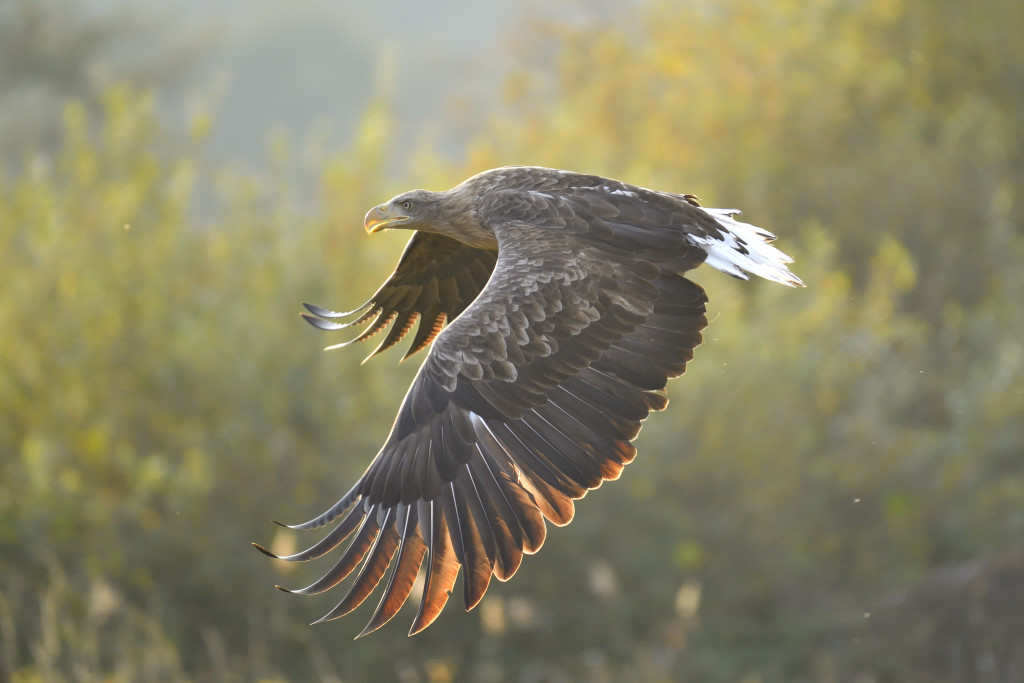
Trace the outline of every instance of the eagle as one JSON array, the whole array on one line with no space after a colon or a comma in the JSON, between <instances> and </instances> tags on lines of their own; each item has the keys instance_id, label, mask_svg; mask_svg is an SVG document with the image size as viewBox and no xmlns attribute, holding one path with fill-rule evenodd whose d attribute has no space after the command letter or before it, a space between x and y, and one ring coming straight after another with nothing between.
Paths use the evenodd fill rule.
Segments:
<instances>
[{"instance_id":1,"label":"eagle","mask_svg":"<svg viewBox=\"0 0 1024 683\"><path fill-rule=\"evenodd\" d=\"M302 562L324 556L352 537L334 565L317 581L292 593L317 594L336 586L359 568L344 598L317 623L344 616L365 601L393 566L376 610L358 638L388 623L410 596L422 570L422 597L409 635L420 632L438 618L462 570L466 611L480 603L492 577L505 582L515 574L525 554L537 553L545 541L547 521L562 527L574 517L574 501L619 474L637 453L633 444L648 413L666 409L666 380L682 375L707 324L705 291L683 274L703 263L746 281L749 273L791 287L804 285L786 266L793 260L771 244L774 234L736 219L737 209L702 208L695 196L657 191L603 177L540 167L501 167L477 174L448 191L411 190L369 210L363 223L368 234L396 228L413 232L394 272L366 302L350 312L336 312L306 303L305 320L324 331L367 325L354 339L327 348L343 347L387 331L370 357L395 345L419 322L406 357L428 346L429 350L406 395L386 441L358 481L329 509L306 523L286 526L300 531L335 526L308 549L279 559Z\"/></svg>"}]
</instances>

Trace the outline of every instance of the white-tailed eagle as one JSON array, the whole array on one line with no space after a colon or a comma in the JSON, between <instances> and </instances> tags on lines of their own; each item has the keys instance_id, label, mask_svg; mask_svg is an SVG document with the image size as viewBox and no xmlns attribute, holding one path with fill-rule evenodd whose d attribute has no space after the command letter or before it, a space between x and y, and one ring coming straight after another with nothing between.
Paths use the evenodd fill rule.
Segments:
<instances>
[{"instance_id":1,"label":"white-tailed eagle","mask_svg":"<svg viewBox=\"0 0 1024 683\"><path fill-rule=\"evenodd\" d=\"M804 285L785 265L792 260L770 244L772 233L734 219L735 210L701 208L695 197L652 190L601 177L537 167L505 167L483 172L444 192L412 190L368 211L365 230L404 229L413 233L394 273L364 305L345 314L306 304L308 322L328 331L368 323L355 342L389 329L371 356L394 345L420 321L407 356L429 345L429 351L403 401L387 441L354 486L324 513L293 530L337 525L311 548L280 559L300 562L322 556L353 537L333 567L313 585L292 592L312 595L336 586L362 564L345 598L320 621L342 617L363 602L394 565L378 607L360 636L379 628L399 611L425 564L425 584L411 634L424 629L441 613L461 568L467 610L479 604L493 575L503 581L513 576L525 555L537 552L545 540L546 521L563 526L574 517L574 500L618 475L637 452L632 444L649 412L666 408L666 381L683 373L706 325L704 289L682 276L703 262L743 280L750 273L791 287Z\"/></svg>"}]
</instances>

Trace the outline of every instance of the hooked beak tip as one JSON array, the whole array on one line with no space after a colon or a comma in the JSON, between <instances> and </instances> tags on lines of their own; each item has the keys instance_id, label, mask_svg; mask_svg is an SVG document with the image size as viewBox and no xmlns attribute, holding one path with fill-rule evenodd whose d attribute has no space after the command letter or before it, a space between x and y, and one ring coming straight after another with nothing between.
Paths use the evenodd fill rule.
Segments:
<instances>
[{"instance_id":1,"label":"hooked beak tip","mask_svg":"<svg viewBox=\"0 0 1024 683\"><path fill-rule=\"evenodd\" d=\"M371 234L384 228L388 220L387 217L379 205L372 208L366 215L364 221L364 226L367 233Z\"/></svg>"},{"instance_id":2,"label":"hooked beak tip","mask_svg":"<svg viewBox=\"0 0 1024 683\"><path fill-rule=\"evenodd\" d=\"M364 221L364 226L368 234L371 234L391 227L397 223L401 223L409 220L409 217L404 215L392 215L386 212L384 205L378 205L370 210L366 215Z\"/></svg>"}]
</instances>

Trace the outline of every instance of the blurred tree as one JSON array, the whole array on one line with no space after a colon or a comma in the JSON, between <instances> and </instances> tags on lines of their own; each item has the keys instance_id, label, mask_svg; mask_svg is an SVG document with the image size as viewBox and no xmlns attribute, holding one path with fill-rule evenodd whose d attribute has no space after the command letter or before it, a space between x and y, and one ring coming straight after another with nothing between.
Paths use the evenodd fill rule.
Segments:
<instances>
[{"instance_id":1,"label":"blurred tree","mask_svg":"<svg viewBox=\"0 0 1024 683\"><path fill-rule=\"evenodd\" d=\"M646 680L844 680L854 678L948 680L919 639L886 649L893 631L918 620L942 566L976 560L983 567L1024 539L1024 308L1024 233L1020 206L1022 71L1019 2L815 2L656 4L613 25L549 25L522 39L528 66L508 81L509 102L494 113L494 134L468 148L466 168L445 168L425 152L410 156L410 181L387 172L392 123L382 102L371 107L347 152L323 163L321 205L300 211L288 140L273 141L274 167L264 176L211 168L202 161L203 117L182 137L158 123L156 91L121 85L88 91L61 112L61 134L27 148L0 182L0 579L0 679L157 679ZM643 429L636 461L621 480L587 497L573 526L551 532L545 552L527 560L512 584L494 586L477 613L448 611L434 628L410 640L398 623L352 646L361 619L311 628L304 625L331 605L277 594L270 584L301 585L326 568L271 565L246 545L256 539L285 550L296 538L264 520L306 518L360 473L384 437L416 362L396 368L384 359L359 369L359 352L319 353L327 338L294 318L300 300L342 306L368 294L402 249L402 236L365 240L358 219L368 207L411 185L446 187L471 170L515 162L568 166L737 203L755 223L777 228L809 288L798 294L765 285L738 285L707 269L693 276L710 291L710 327L689 373L670 388L673 404ZM989 597L960 601L996 616L975 621L964 643L1005 638L1007 623ZM999 595L1015 591L1012 571L979 572ZM199 188L216 198L209 218L194 219ZM991 648L1004 672L1020 651ZM931 613L928 623L948 634L946 616ZM53 145L52 163L38 162L39 145Z\"/></svg>"},{"instance_id":2,"label":"blurred tree","mask_svg":"<svg viewBox=\"0 0 1024 683\"><path fill-rule=\"evenodd\" d=\"M203 38L197 35L187 35L173 43L163 38L156 19L143 19L141 14L126 11L100 12L74 0L0 0L0 155L6 166L27 152L56 151L58 137L62 130L61 113L66 103L74 99L92 113L98 113L104 87L114 82L127 81L166 86L180 81L202 53Z\"/></svg>"}]
</instances>

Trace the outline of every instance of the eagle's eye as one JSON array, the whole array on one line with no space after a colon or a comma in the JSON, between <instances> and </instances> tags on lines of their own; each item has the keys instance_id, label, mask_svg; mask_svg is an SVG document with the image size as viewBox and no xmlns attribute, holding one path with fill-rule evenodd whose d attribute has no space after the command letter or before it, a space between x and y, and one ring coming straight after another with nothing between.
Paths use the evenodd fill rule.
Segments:
<instances>
[{"instance_id":1,"label":"eagle's eye","mask_svg":"<svg viewBox=\"0 0 1024 683\"><path fill-rule=\"evenodd\" d=\"M412 207L412 202L409 200L403 200L400 205L403 210L407 211L411 209Z\"/></svg>"}]
</instances>

